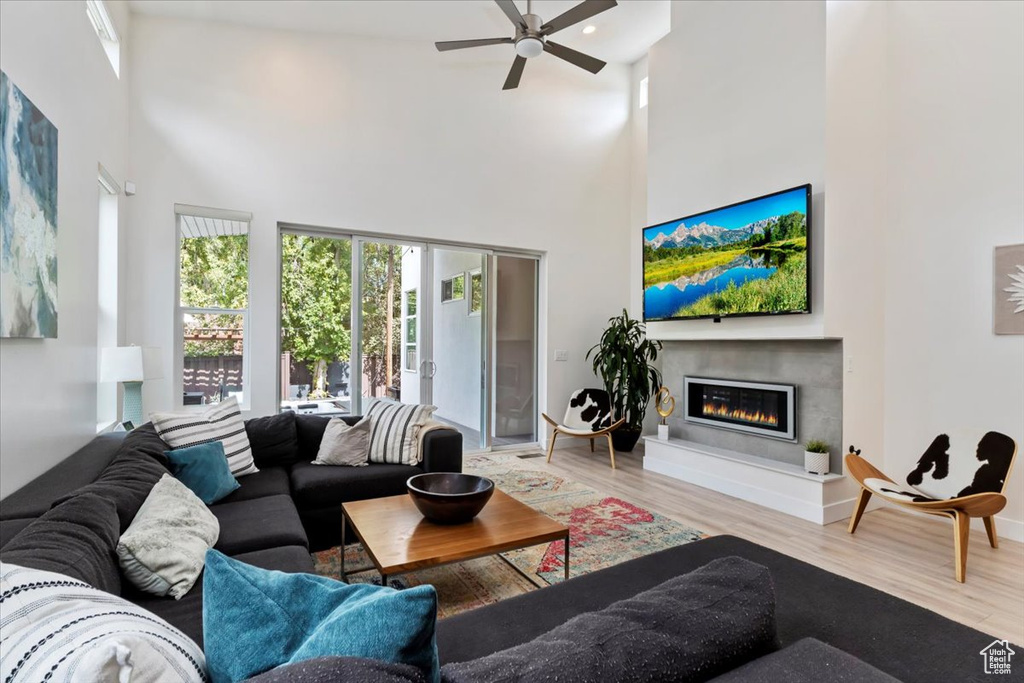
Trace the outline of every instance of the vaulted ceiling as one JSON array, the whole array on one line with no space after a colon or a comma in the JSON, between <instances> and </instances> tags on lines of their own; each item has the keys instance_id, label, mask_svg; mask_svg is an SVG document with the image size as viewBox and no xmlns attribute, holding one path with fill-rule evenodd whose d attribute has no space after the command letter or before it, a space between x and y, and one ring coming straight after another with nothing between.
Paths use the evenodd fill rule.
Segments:
<instances>
[{"instance_id":1,"label":"vaulted ceiling","mask_svg":"<svg viewBox=\"0 0 1024 683\"><path fill-rule=\"evenodd\" d=\"M493 0L292 0L284 3L262 0L130 0L131 11L149 15L232 23L259 27L417 41L459 40L512 35L511 24ZM558 42L609 62L630 63L643 56L652 45L670 30L670 0L620 0L617 7L558 34ZM532 10L547 21L578 4L579 0L534 0ZM499 50L511 50L510 45L479 48L482 53ZM582 34L582 27L594 25L596 30L588 35ZM521 12L527 12L526 0L516 0Z\"/></svg>"}]
</instances>

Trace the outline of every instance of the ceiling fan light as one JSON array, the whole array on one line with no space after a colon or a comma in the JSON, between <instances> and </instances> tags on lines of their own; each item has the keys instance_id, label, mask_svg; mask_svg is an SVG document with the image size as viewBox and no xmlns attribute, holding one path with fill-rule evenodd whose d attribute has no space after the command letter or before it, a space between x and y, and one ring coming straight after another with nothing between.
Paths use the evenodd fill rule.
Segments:
<instances>
[{"instance_id":1,"label":"ceiling fan light","mask_svg":"<svg viewBox=\"0 0 1024 683\"><path fill-rule=\"evenodd\" d=\"M528 36L520 39L515 45L516 54L524 58L531 58L539 56L544 50L543 43L539 38Z\"/></svg>"}]
</instances>

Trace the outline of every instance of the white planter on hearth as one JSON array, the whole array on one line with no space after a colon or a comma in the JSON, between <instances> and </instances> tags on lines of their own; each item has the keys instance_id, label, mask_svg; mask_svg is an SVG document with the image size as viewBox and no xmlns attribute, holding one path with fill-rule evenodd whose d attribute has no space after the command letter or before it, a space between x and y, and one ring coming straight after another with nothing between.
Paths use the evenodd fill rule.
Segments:
<instances>
[{"instance_id":1,"label":"white planter on hearth","mask_svg":"<svg viewBox=\"0 0 1024 683\"><path fill-rule=\"evenodd\" d=\"M806 472L821 475L828 474L829 470L829 453L820 453L804 451L804 468Z\"/></svg>"}]
</instances>

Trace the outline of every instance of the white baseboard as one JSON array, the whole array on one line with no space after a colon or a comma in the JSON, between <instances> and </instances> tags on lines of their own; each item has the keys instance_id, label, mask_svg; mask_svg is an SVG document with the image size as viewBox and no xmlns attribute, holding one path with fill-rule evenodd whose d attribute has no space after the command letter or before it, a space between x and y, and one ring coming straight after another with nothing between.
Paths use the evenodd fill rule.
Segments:
<instances>
[{"instance_id":1,"label":"white baseboard","mask_svg":"<svg viewBox=\"0 0 1024 683\"><path fill-rule=\"evenodd\" d=\"M852 515L856 501L856 497L852 497L847 499L823 506L824 513L823 515L824 519L823 524L829 524L843 520L848 520ZM884 502L876 497L872 497L869 501L865 512L869 512L884 507Z\"/></svg>"},{"instance_id":2,"label":"white baseboard","mask_svg":"<svg viewBox=\"0 0 1024 683\"><path fill-rule=\"evenodd\" d=\"M997 533L999 537L1022 543L1024 543L1024 522L1007 518L997 515L995 519Z\"/></svg>"}]
</instances>

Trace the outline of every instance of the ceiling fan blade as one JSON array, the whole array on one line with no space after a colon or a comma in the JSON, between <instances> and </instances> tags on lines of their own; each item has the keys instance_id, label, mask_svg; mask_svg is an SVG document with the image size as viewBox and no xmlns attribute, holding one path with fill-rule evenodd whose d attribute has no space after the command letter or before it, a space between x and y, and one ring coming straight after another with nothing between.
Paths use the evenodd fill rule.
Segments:
<instances>
[{"instance_id":1,"label":"ceiling fan blade","mask_svg":"<svg viewBox=\"0 0 1024 683\"><path fill-rule=\"evenodd\" d=\"M562 45L550 41L546 41L543 49L557 57L595 74L599 72L606 64L605 62Z\"/></svg>"},{"instance_id":2,"label":"ceiling fan blade","mask_svg":"<svg viewBox=\"0 0 1024 683\"><path fill-rule=\"evenodd\" d=\"M549 35L573 25L614 7L618 4L615 0L586 0L541 26L542 34Z\"/></svg>"},{"instance_id":3,"label":"ceiling fan blade","mask_svg":"<svg viewBox=\"0 0 1024 683\"><path fill-rule=\"evenodd\" d=\"M514 24L525 28L526 23L513 0L495 0L496 3Z\"/></svg>"},{"instance_id":4,"label":"ceiling fan blade","mask_svg":"<svg viewBox=\"0 0 1024 683\"><path fill-rule=\"evenodd\" d=\"M515 59L502 89L505 90L514 89L518 87L527 59L517 55Z\"/></svg>"},{"instance_id":5,"label":"ceiling fan blade","mask_svg":"<svg viewBox=\"0 0 1024 683\"><path fill-rule=\"evenodd\" d=\"M515 41L511 38L494 38L490 39L463 40L455 41L439 41L434 43L438 51L444 51L484 46L500 44L510 44Z\"/></svg>"}]
</instances>

